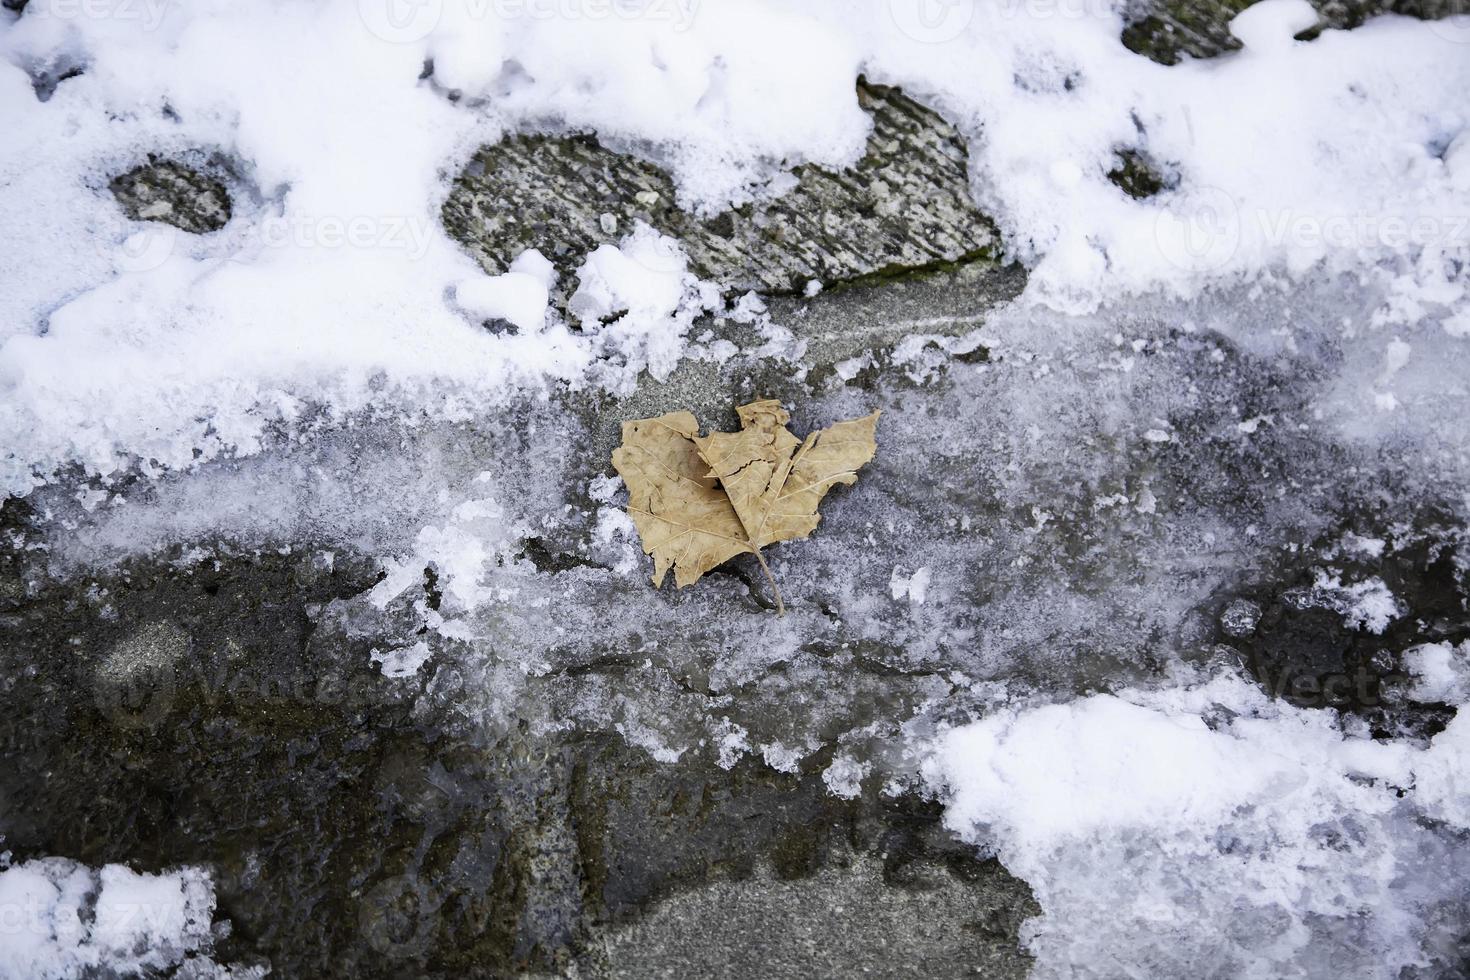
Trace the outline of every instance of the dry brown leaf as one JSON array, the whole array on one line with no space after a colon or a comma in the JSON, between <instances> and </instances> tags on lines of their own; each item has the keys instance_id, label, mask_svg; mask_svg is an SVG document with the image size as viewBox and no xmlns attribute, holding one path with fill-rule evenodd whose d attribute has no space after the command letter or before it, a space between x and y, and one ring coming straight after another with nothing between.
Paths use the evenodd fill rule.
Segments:
<instances>
[{"instance_id":1,"label":"dry brown leaf","mask_svg":"<svg viewBox=\"0 0 1470 980\"><path fill-rule=\"evenodd\" d=\"M819 504L832 485L856 483L856 471L876 454L875 432L879 413L837 423L798 440L786 427L790 417L777 400L762 400L738 408L742 431L699 436L697 419L687 411L623 423L623 445L613 452L612 463L629 489L629 513L639 532L644 551L655 559L654 586L659 586L671 566L680 589L735 555L748 552L756 555L775 595L778 611L784 612L784 601L760 549L775 542L807 537L820 521Z\"/></svg>"}]
</instances>

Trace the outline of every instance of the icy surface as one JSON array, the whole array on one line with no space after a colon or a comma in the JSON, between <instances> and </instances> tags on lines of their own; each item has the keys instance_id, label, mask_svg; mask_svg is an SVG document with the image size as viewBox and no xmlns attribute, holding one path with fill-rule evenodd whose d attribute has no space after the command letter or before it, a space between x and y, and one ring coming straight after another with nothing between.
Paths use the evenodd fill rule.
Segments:
<instances>
[{"instance_id":1,"label":"icy surface","mask_svg":"<svg viewBox=\"0 0 1470 980\"><path fill-rule=\"evenodd\" d=\"M603 415L580 402L522 403L471 424L362 423L113 492L38 490L32 499L53 514L48 560L75 574L164 548L188 563L226 560L231 548L281 549L301 541L377 554L385 577L367 593L323 607L315 626L318 643L372 636L384 674L489 732L614 732L665 764L702 754L726 768L747 757L784 773L820 764L825 785L839 797L925 784L950 802L950 824L1031 883L1044 912L1027 933L1046 973L1095 962L1099 976L1185 972L1213 963L1219 976L1311 971L1342 961L1351 976L1388 975L1393 964L1445 963L1462 910L1463 721L1425 740L1373 741L1328 709L1291 710L1233 674L1203 687L1196 671L1212 669L1212 598L1290 565L1304 580L1282 594L1282 608L1326 616L1350 634L1385 639L1417 596L1390 590L1384 563L1430 539L1463 564L1455 536L1421 529L1429 511L1462 526L1467 457L1457 401L1409 392L1392 415L1371 409L1383 346L1370 331L1350 335L1294 312L1345 295L1340 281L1238 296L1234 305L1162 304L1077 318L1022 307L992 315L981 331L988 359L969 364L946 352L965 343L915 344L882 359L879 392L840 378L801 403L801 430L881 407L883 449L854 488L832 495L819 535L770 552L790 610L775 618L755 569L737 566L682 592L653 591L619 483L586 448L632 410L615 404ZM1458 652L1426 648L1406 653L1410 698L1438 702L1455 695ZM731 325L742 349L715 369L723 392L764 369L767 327ZM1395 384L1465 371L1464 354L1428 327L1418 349L1439 352L1403 365ZM957 722L927 774L918 771L934 728ZM1374 514L1350 516L1367 500L1384 502ZM1163 916L1170 945L1153 943Z\"/></svg>"},{"instance_id":2,"label":"icy surface","mask_svg":"<svg viewBox=\"0 0 1470 980\"><path fill-rule=\"evenodd\" d=\"M481 329L486 313L536 324L525 282L476 283L483 274L445 235L436 218L450 176L477 146L519 126L588 127L669 167L688 206L711 209L780 187L783 168L807 159L841 167L861 152L868 124L852 85L859 72L930 95L972 138L976 194L1004 231L1009 250L1033 266L1030 298L1069 310L1091 310L1114 294L1155 288L1191 295L1210 282L1278 269L1368 270L1393 286L1378 321L1393 325L1431 320L1461 334L1468 153L1463 152L1469 60L1450 32L1392 16L1303 44L1289 39L1311 11L1299 0L1270 0L1241 15L1245 51L1215 62L1160 67L1119 44L1121 15L1104 3L1058 18L1052 4L961 5L971 16L932 23L907 5L654 3L602 17L489 16L495 8L461 1L396 6L340 0L246 9L233 4L139 5L136 16L89 16L89 6L38 2L0 24L3 217L10 248L0 318L6 487L22 493L71 460L106 474L132 461L178 468L215 454L255 452L266 427L371 405L406 404L451 416L503 404L508 389L562 381L625 385L639 368L676 358L688 319L623 317L612 336L578 334L555 322L508 336ZM201 237L121 215L106 183L152 153L216 153L236 170L234 215L224 229ZM1148 200L1132 200L1106 179L1120 147L1141 151L1170 172L1174 187ZM589 312L614 302L589 284Z\"/></svg>"},{"instance_id":3,"label":"icy surface","mask_svg":"<svg viewBox=\"0 0 1470 980\"><path fill-rule=\"evenodd\" d=\"M919 18L908 4L654 4L618 19L493 17L459 2L408 5L407 20L356 2L144 6L146 23L37 0L0 16L0 215L11 260L0 273L0 481L34 508L36 532L12 537L34 574L98 580L140 557L189 566L271 548L329 569L338 550L369 555L383 575L372 589L313 610L319 642L372 637L378 668L404 691L491 733L614 732L659 762L753 760L783 773L815 768L842 798L923 787L946 801L950 826L1030 882L1043 909L1027 935L1042 975L1387 976L1452 970L1464 929L1470 738L1463 643L1362 647L1406 667L1405 702L1446 709L1433 731L1274 700L1240 673L1238 642L1291 612L1364 644L1387 644L1418 624L1417 596L1385 570L1426 548L1463 584L1470 435L1466 428L1470 50L1442 28L1393 17L1297 43L1311 10L1298 0L1266 0L1236 19L1242 53L1165 69L1122 48L1120 12L1107 5L963 4L965 23ZM820 289L778 315L690 275L679 243L639 226L570 267L533 252L492 278L443 233L437 215L451 179L477 147L518 129L587 129L670 170L685 206L707 212L782 190L797 163L851 164L869 135L853 90L857 73L925 95L969 136L974 192L1030 275L1017 303L882 324L902 337L822 360L833 340L806 322L853 300ZM801 401L800 430L882 408L881 452L856 487L834 494L813 540L771 550L791 611L775 618L757 575L738 562L681 593L654 592L604 444L621 420L709 395L721 411L754 394ZM171 965L206 939L213 894L195 871L156 877L47 859L0 871L0 887L41 912L43 929L0 949L12 976ZM230 222L205 236L123 216L108 183L154 154L219 154L232 169ZM1135 200L1106 177L1123 149L1155 161L1164 189ZM566 321L547 301L557 284L575 285ZM1272 592L1291 574L1270 612L1236 594Z\"/></svg>"}]
</instances>

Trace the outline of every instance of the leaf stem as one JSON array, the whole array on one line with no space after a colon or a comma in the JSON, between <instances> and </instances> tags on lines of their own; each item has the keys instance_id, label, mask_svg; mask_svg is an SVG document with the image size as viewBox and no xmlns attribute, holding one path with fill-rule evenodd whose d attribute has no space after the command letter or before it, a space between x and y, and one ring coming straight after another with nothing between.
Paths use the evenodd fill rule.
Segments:
<instances>
[{"instance_id":1,"label":"leaf stem","mask_svg":"<svg viewBox=\"0 0 1470 980\"><path fill-rule=\"evenodd\" d=\"M758 547L755 554L767 579L775 598L778 616L784 616L785 609L781 592L771 571Z\"/></svg>"}]
</instances>

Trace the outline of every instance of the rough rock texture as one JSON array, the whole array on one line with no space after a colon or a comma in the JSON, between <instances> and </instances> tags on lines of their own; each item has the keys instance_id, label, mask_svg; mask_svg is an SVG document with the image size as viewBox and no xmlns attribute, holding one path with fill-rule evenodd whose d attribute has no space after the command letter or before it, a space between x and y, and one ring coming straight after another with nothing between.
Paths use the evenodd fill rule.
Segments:
<instances>
[{"instance_id":1,"label":"rough rock texture","mask_svg":"<svg viewBox=\"0 0 1470 980\"><path fill-rule=\"evenodd\" d=\"M951 686L930 669L909 670L895 650L864 640L850 654L831 636L748 678L729 674L725 641L690 633L665 610L638 627L670 638L672 659L646 660L644 640L619 628L564 643L511 610L501 641L447 645L424 624L444 600L436 568L382 611L364 598L379 577L373 560L349 547L294 535L285 549L197 541L92 573L38 574L30 505L9 501L0 593L0 681L14 709L0 718L9 764L0 768L0 825L16 858L55 854L153 869L191 862L210 868L230 934L215 952L230 963L267 963L281 976L847 976L860 967L920 977L1025 975L1020 924L1038 911L1028 887L945 832L937 803L869 781L855 798L834 795L823 778L836 743L778 769L754 751L727 763L710 748L657 760L628 733L642 710L696 735L715 709L754 731L800 732L822 714L821 731L891 727ZM444 208L445 225L496 272L525 247L538 247L565 269L600 242L620 240L636 217L681 238L697 273L739 289L799 292L811 278L860 286L813 302L776 298L771 313L791 322L790 361L763 362L743 383L798 398L830 387L847 361L862 360L870 376L911 335L961 336L1025 284L1022 270L991 263L992 227L969 203L963 144L949 125L896 92L860 87L876 126L866 159L850 174L801 167L796 188L776 200L702 221L675 207L670 181L652 165L604 150L591 138L522 137L485 150ZM721 372L697 363L619 403L579 394L511 423L514 434L456 427L442 457L506 473L535 464L493 462L509 445L543 462L528 433L550 424L578 446L557 484L572 494L607 463L601 442L637 406L696 391L691 404L730 410L730 372L758 361L743 357ZM224 185L178 161L154 161L112 182L126 213L203 233L222 226L231 211ZM523 539L516 563L536 589L572 587L582 612L663 600L583 552L578 528ZM395 681L373 666L373 653L424 637L433 654L420 675ZM725 617L769 616L739 567L723 573ZM748 325L709 320L695 329L759 345ZM814 707L803 692L814 668L828 678ZM616 724L597 714L610 699L630 705ZM962 361L983 361L984 348L966 341ZM541 648L528 674L524 643Z\"/></svg>"},{"instance_id":2,"label":"rough rock texture","mask_svg":"<svg viewBox=\"0 0 1470 980\"><path fill-rule=\"evenodd\" d=\"M772 319L790 331L799 364L739 356L718 371L701 362L685 362L663 381L647 378L626 398L612 399L586 392L568 399L592 419L593 442L588 453L592 460L605 461L619 442L622 419L651 417L686 408L708 426L731 431L739 426L733 407L750 398L777 397L795 404L840 383L839 365L853 372L851 383L871 386L900 344L912 337L961 338L980 328L990 310L1017 297L1027 282L1024 268L1015 264L1000 266L980 262L871 285L862 285L812 300L789 296L772 297L766 306ZM709 318L695 324L690 333L700 335L703 331L747 349L762 346L745 325ZM983 345L972 338L958 354L961 363L979 363L987 357ZM890 373L890 382L904 384Z\"/></svg>"},{"instance_id":3,"label":"rough rock texture","mask_svg":"<svg viewBox=\"0 0 1470 980\"><path fill-rule=\"evenodd\" d=\"M1448 710L1394 700L1395 652L1419 638L1470 638L1464 571L1444 562L1446 532L1424 514L1425 549L1356 560L1354 575L1379 574L1410 607L1385 635L1366 636L1309 599L1313 571L1346 528L1372 534L1403 515L1336 511L1340 499L1394 499L1405 465L1362 457L1284 422L1303 413L1301 379L1315 367L1241 349L1209 331L1118 318L1131 343L1028 348L1014 337L996 358L975 330L1025 283L1021 269L996 265L993 230L968 202L963 144L950 126L900 93L860 86L876 126L866 159L847 174L801 167L797 187L778 199L702 220L679 210L659 169L581 137L520 136L481 151L443 208L446 227L494 273L529 246L566 268L640 219L681 239L699 275L771 293L798 293L810 278L854 288L769 301L790 358L754 354L774 341L742 323L706 320L692 333L732 341L740 353L718 363L695 361L621 399L566 393L549 406L455 427L372 425L286 444L238 464L243 475L279 451L287 474L333 473L332 494L363 497L365 510L425 471L443 494L490 470L537 528L485 576L514 595L468 621L471 640L447 640L430 629L446 588L434 566L384 610L367 601L383 554L313 537L306 519L288 540L192 541L114 566L43 574L43 539L66 521L88 526L69 486L40 502L58 517L7 502L0 536L0 826L16 859L55 854L152 870L192 862L210 867L231 932L217 953L229 962L269 962L277 976L485 977L510 975L791 977L1025 975L1021 922L1039 911L1026 885L944 832L937 805L906 789L882 793L882 751L911 719L929 725L976 709L967 676L1082 693L1146 677L1172 656L1247 671L1299 703L1330 703L1296 680L1365 675L1345 704L1383 730L1437 731ZM782 561L793 608L777 637L753 568L737 562L685 593L657 592L598 548L589 482L604 475L621 420L687 406L710 425L751 396L779 397L813 421L881 406L885 413L873 478L836 500L820 541ZM167 160L121 176L113 187L130 214L206 233L230 216L222 184ZM1218 52L1229 9L1211 4L1203 19L1172 5L1132 41L1158 60ZM373 651L422 639L432 656L420 674L394 681L372 666ZM841 751L879 770L850 800L833 794L823 776ZM722 767L707 729L716 716L743 726L754 749ZM926 562L938 573L926 603L892 592L893 575ZM795 734L813 741L783 772L757 750ZM1120 153L1119 186L1145 196L1161 178ZM641 725L682 751L663 762L635 743ZM1236 427L1243 413L1283 419L1246 442ZM385 511L381 524L417 531L428 518ZM1130 431L1139 418L1172 433L1162 444ZM312 493L285 480L256 483L287 499ZM1264 490L1299 479L1285 505ZM1249 543L1226 531L1260 524Z\"/></svg>"},{"instance_id":4,"label":"rough rock texture","mask_svg":"<svg viewBox=\"0 0 1470 980\"><path fill-rule=\"evenodd\" d=\"M231 933L214 954L229 963L268 960L279 976L448 977L559 975L780 977L1024 975L1020 924L1038 910L1025 885L946 834L936 804L889 782L912 761L891 757L904 734L985 710L971 679L1038 687L1061 697L1152 677L1177 659L1279 679L1368 670L1366 694L1346 704L1381 730L1438 731L1448 710L1391 700L1396 652L1420 638L1470 638L1465 570L1448 558L1458 545L1428 510L1419 515L1423 544L1336 555L1344 531L1387 536L1413 467L1299 426L1314 361L1245 349L1179 315L1114 319L1128 343L1084 331L1048 348L1024 328L983 341L975 333L1005 291L986 270L969 266L923 279L772 303L800 351L790 362L752 354L767 342L751 325L707 323L742 343L721 365L695 362L617 402L570 395L457 425L372 423L213 467L274 500L300 499L329 470L331 496L379 509L390 493L410 508L442 491L452 508L481 471L526 536L479 576L493 594L448 637L432 627L452 585L430 560L387 605L371 602L376 564L344 540L313 542L304 519L284 539L190 540L114 566L66 571L50 550L112 513L136 520L195 476L141 486L128 505L84 511L69 487L6 506L0 555L1 824L17 860L50 854L151 869L191 862L211 868ZM646 568L597 540L598 506L584 499L621 419L688 403L710 422L753 392L780 397L813 422L879 406L885 414L870 478L837 493L811 546L774 555L791 610L776 621L748 563L678 592L650 588ZM1406 606L1383 635L1347 629L1339 612L1313 604L1309 585L1324 562L1351 578L1379 575ZM417 641L432 654L418 675L394 681L372 666L372 651ZM840 755L874 769L849 799L831 793L826 776ZM924 603L891 591L896 566L935 569ZM408 536L444 519L378 509L377 522ZM718 724L743 728L750 750L721 766ZM1341 501L1384 501L1383 510L1342 511ZM1241 415L1276 419L1243 436ZM1167 442L1142 436L1143 425L1169 430ZM799 747L795 762L763 746Z\"/></svg>"},{"instance_id":5,"label":"rough rock texture","mask_svg":"<svg viewBox=\"0 0 1470 980\"><path fill-rule=\"evenodd\" d=\"M1313 552L1350 582L1376 577L1402 602L1401 613L1380 632L1355 628L1318 584L1315 569L1292 576L1277 573L1268 581L1244 584L1240 592L1223 603L1219 618L1219 656L1245 665L1268 692L1304 707L1325 707L1359 714L1369 722L1376 737L1435 734L1455 715L1454 706L1415 702L1405 696L1413 680L1404 669L1402 653L1417 644L1445 642L1454 645L1470 640L1470 610L1466 607L1467 573L1455 556L1465 534L1451 517L1427 512L1418 528L1398 528L1401 537L1418 540L1392 555L1343 554L1332 538L1316 541Z\"/></svg>"},{"instance_id":6,"label":"rough rock texture","mask_svg":"<svg viewBox=\"0 0 1470 980\"><path fill-rule=\"evenodd\" d=\"M1024 885L954 841L938 824L939 807L911 796L846 800L831 796L817 775L779 773L750 758L726 771L702 757L662 764L612 734L536 735L514 728L492 736L420 691L423 681L392 681L371 668L368 653L376 639L333 620L329 604L372 585L372 568L360 559L305 549L289 556L228 553L188 568L153 560L129 564L81 596L67 583L17 595L18 567L7 564L0 671L9 708L0 722L7 762L0 774L0 817L16 859L62 853L90 863L125 861L149 870L195 862L213 869L222 916L234 927L217 952L234 963L269 962L280 976L460 977L577 969L579 976L651 976L691 952L718 977L842 976L859 941L877 964L902 964L911 976L950 977L983 962L990 977L1023 976L1028 962L1016 947L1019 924L1036 910ZM700 941L731 894L737 910ZM641 925L637 916L670 895L675 902ZM615 678L628 671L612 661L587 670Z\"/></svg>"},{"instance_id":7,"label":"rough rock texture","mask_svg":"<svg viewBox=\"0 0 1470 980\"><path fill-rule=\"evenodd\" d=\"M219 230L229 221L232 211L231 199L224 184L200 170L178 161L151 159L148 163L116 177L109 184L122 210L133 220L154 220L166 223L190 233L201 234Z\"/></svg>"},{"instance_id":8,"label":"rough rock texture","mask_svg":"<svg viewBox=\"0 0 1470 980\"><path fill-rule=\"evenodd\" d=\"M1145 199L1177 185L1178 176L1159 164L1144 153L1134 148L1124 148L1117 151L1115 167L1106 174L1112 182L1130 196L1136 199Z\"/></svg>"},{"instance_id":9,"label":"rough rock texture","mask_svg":"<svg viewBox=\"0 0 1470 980\"><path fill-rule=\"evenodd\" d=\"M502 273L520 251L534 247L563 268L575 268L586 253L603 243L618 243L639 220L679 239L689 256L691 271L737 291L800 292L811 279L826 285L885 276L995 255L998 241L992 225L974 206L969 194L965 144L953 126L897 90L859 82L858 95L875 123L864 158L852 169L838 173L812 164L796 168L797 186L782 195L702 219L678 208L671 179L655 165L605 148L592 136L515 136L480 151L457 182L443 209L444 226L492 273Z\"/></svg>"},{"instance_id":10,"label":"rough rock texture","mask_svg":"<svg viewBox=\"0 0 1470 980\"><path fill-rule=\"evenodd\" d=\"M1259 0L1143 0L1129 7L1122 39L1127 48L1162 64L1174 65L1183 57L1208 58L1239 49L1241 45L1228 31L1230 18ZM1462 0L1309 0L1319 13L1319 24L1299 36L1312 37L1324 29L1350 29L1379 14L1392 13L1424 19L1436 19L1466 12Z\"/></svg>"},{"instance_id":11,"label":"rough rock texture","mask_svg":"<svg viewBox=\"0 0 1470 980\"><path fill-rule=\"evenodd\" d=\"M963 872L922 861L905 887L892 887L878 861L861 857L850 865L827 868L811 876L784 880L763 873L747 879L722 879L696 891L678 894L630 927L610 935L605 948L611 976L633 980L682 980L687 977L727 977L743 970L733 965L749 957L751 936L763 937L758 945L761 976L778 980L845 980L857 974L886 972L880 964L903 963L905 976L1010 977L1025 965L1006 944L994 942L1015 932L1022 907L1007 887L975 888L971 876L993 877L984 865Z\"/></svg>"}]
</instances>

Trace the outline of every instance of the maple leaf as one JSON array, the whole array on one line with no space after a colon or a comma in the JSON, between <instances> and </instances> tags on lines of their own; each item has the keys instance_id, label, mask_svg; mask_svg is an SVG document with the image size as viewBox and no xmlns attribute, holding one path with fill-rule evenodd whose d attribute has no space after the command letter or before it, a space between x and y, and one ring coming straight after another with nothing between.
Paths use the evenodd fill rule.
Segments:
<instances>
[{"instance_id":1,"label":"maple leaf","mask_svg":"<svg viewBox=\"0 0 1470 980\"><path fill-rule=\"evenodd\" d=\"M658 587L671 567L679 588L695 583L702 575L740 553L754 553L772 588L780 614L785 602L760 549L777 542L808 537L821 520L818 509L825 494L835 485L856 483L856 471L876 454L877 411L860 418L840 422L799 439L785 427L791 418L777 400L760 400L737 408L742 427L737 433L714 432L700 437L696 418L687 410L623 423L623 444L612 453L612 464L629 488L628 512L638 530L644 552L654 558L653 584Z\"/></svg>"}]
</instances>

